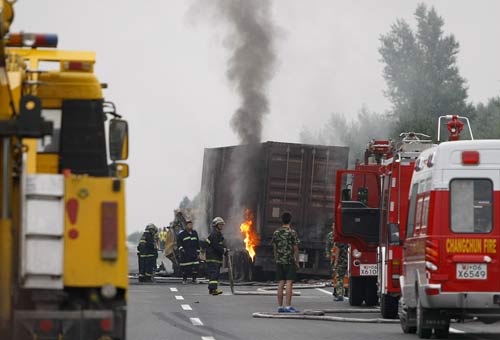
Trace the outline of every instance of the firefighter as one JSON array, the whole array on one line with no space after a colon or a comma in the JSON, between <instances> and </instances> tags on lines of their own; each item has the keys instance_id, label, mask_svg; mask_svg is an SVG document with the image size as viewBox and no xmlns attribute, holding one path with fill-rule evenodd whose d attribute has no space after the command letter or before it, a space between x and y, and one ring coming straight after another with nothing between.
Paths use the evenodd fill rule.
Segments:
<instances>
[{"instance_id":1,"label":"firefighter","mask_svg":"<svg viewBox=\"0 0 500 340\"><path fill-rule=\"evenodd\" d=\"M332 277L332 279L334 274L335 276L335 256L333 247L334 249L333 231L330 231L327 235L326 239L325 248L325 256L330 262ZM335 297L335 288L333 294Z\"/></svg>"},{"instance_id":2,"label":"firefighter","mask_svg":"<svg viewBox=\"0 0 500 340\"><path fill-rule=\"evenodd\" d=\"M196 283L196 279L198 271L199 263L200 245L198 236L197 232L193 228L193 224L191 220L186 220L186 229L180 232L177 238L177 246L180 253L180 265L182 272L183 284L187 284L187 277L191 275L193 283Z\"/></svg>"},{"instance_id":3,"label":"firefighter","mask_svg":"<svg viewBox=\"0 0 500 340\"><path fill-rule=\"evenodd\" d=\"M335 268L336 279L335 294L334 301L344 301L344 280L347 269L348 259L348 251L349 245L344 243L336 242L335 241L334 246L336 249Z\"/></svg>"},{"instance_id":4,"label":"firefighter","mask_svg":"<svg viewBox=\"0 0 500 340\"><path fill-rule=\"evenodd\" d=\"M154 273L156 269L156 259L158 255L157 244L155 240L155 236L158 232L158 228L152 223L151 223L146 226L145 230L137 247L138 254L139 258L139 282L152 282Z\"/></svg>"},{"instance_id":5,"label":"firefighter","mask_svg":"<svg viewBox=\"0 0 500 340\"><path fill-rule=\"evenodd\" d=\"M333 224L333 230L328 233L326 243L325 251L326 255L330 258L331 269L335 278L336 283L333 291L334 301L344 301L344 279L347 267L348 254L347 256L348 245L343 243L334 242L334 234L335 224Z\"/></svg>"},{"instance_id":6,"label":"firefighter","mask_svg":"<svg viewBox=\"0 0 500 340\"><path fill-rule=\"evenodd\" d=\"M163 251L165 250L167 234L166 228L164 227L159 233L160 246L160 250Z\"/></svg>"},{"instance_id":7,"label":"firefighter","mask_svg":"<svg viewBox=\"0 0 500 340\"><path fill-rule=\"evenodd\" d=\"M207 270L209 277L209 283L208 287L210 295L219 295L223 293L222 291L218 289L218 283L220 268L223 262L223 256L227 254L228 249L224 248L224 238L222 234L222 230L225 223L221 217L215 217L212 222L212 231L206 241L207 245L206 252L206 258Z\"/></svg>"}]
</instances>

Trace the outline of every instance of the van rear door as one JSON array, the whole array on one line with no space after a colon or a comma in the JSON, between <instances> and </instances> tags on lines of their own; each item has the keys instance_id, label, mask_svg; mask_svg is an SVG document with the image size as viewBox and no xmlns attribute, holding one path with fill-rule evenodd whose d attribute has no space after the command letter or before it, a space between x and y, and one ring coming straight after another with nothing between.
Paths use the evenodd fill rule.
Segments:
<instances>
[{"instance_id":1,"label":"van rear door","mask_svg":"<svg viewBox=\"0 0 500 340\"><path fill-rule=\"evenodd\" d=\"M498 171L485 171L474 171L473 176L464 177L464 172L461 172L462 177L452 177L449 183L449 220L447 236L443 240L443 245L446 255L446 263L450 279L443 284L443 291L464 292L500 292L500 256L498 250L500 239L500 189L494 187L494 183L499 183Z\"/></svg>"}]
</instances>

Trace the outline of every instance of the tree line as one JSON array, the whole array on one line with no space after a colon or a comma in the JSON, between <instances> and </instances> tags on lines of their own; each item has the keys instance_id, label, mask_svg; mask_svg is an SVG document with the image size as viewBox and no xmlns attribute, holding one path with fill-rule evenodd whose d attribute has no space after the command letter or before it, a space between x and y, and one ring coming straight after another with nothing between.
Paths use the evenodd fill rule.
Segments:
<instances>
[{"instance_id":1,"label":"tree line","mask_svg":"<svg viewBox=\"0 0 500 340\"><path fill-rule=\"evenodd\" d=\"M359 159L364 151L366 145L371 139L392 137L397 138L401 132L417 132L424 133L436 139L437 120L440 115L455 114L469 117L475 138L500 138L500 97L491 98L486 103L472 104L468 99L468 89L466 80L461 76L457 64L457 57L460 45L453 34L446 34L443 29L444 21L433 6L429 9L425 4L419 4L414 14L417 28L413 29L405 20L399 19L392 24L389 32L381 36L379 51L384 66L383 75L387 86L385 93L391 103L391 108L385 113L372 112L366 107L362 107L354 120L349 121L340 113L334 113L319 131L312 131L307 128L303 129L300 135L301 142L336 145L341 144L351 146L351 160Z\"/></svg>"}]
</instances>

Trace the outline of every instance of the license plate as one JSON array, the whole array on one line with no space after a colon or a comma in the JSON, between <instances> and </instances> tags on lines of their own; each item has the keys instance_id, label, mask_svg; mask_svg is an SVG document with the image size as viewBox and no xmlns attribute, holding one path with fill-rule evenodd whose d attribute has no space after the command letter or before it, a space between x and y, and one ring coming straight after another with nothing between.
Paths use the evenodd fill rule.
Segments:
<instances>
[{"instance_id":1,"label":"license plate","mask_svg":"<svg viewBox=\"0 0 500 340\"><path fill-rule=\"evenodd\" d=\"M378 274L377 264L361 264L360 267L360 275L363 276L377 276Z\"/></svg>"},{"instance_id":2,"label":"license plate","mask_svg":"<svg viewBox=\"0 0 500 340\"><path fill-rule=\"evenodd\" d=\"M487 280L487 264L475 264L465 263L467 264L458 263L456 269L456 278L466 280Z\"/></svg>"}]
</instances>

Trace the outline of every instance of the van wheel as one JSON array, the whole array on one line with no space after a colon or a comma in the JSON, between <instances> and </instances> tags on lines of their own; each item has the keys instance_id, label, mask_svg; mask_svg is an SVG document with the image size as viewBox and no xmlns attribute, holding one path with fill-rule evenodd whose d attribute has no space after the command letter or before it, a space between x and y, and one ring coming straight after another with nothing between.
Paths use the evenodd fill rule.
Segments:
<instances>
[{"instance_id":1,"label":"van wheel","mask_svg":"<svg viewBox=\"0 0 500 340\"><path fill-rule=\"evenodd\" d=\"M364 288L363 281L358 277L350 277L349 280L349 302L351 306L361 306L363 302L364 298Z\"/></svg>"},{"instance_id":2,"label":"van wheel","mask_svg":"<svg viewBox=\"0 0 500 340\"><path fill-rule=\"evenodd\" d=\"M414 334L416 331L416 327L413 325L410 326L409 318L410 320L410 314L414 315L415 311L406 307L402 305L400 300L399 305L399 313L400 323L402 330L405 334Z\"/></svg>"},{"instance_id":3,"label":"van wheel","mask_svg":"<svg viewBox=\"0 0 500 340\"><path fill-rule=\"evenodd\" d=\"M418 297L417 300L416 322L417 326L416 328L416 332L419 338L427 339L431 337L432 333L432 328L424 328L424 324L425 314L427 313L425 308L423 308L421 304L420 297Z\"/></svg>"},{"instance_id":4,"label":"van wheel","mask_svg":"<svg viewBox=\"0 0 500 340\"><path fill-rule=\"evenodd\" d=\"M388 319L395 319L398 315L398 298L392 296L388 294L383 294L381 297L381 314L383 318Z\"/></svg>"},{"instance_id":5,"label":"van wheel","mask_svg":"<svg viewBox=\"0 0 500 340\"><path fill-rule=\"evenodd\" d=\"M364 292L365 302L367 306L374 306L378 304L378 295L377 282L377 278L375 277L364 278Z\"/></svg>"}]
</instances>

